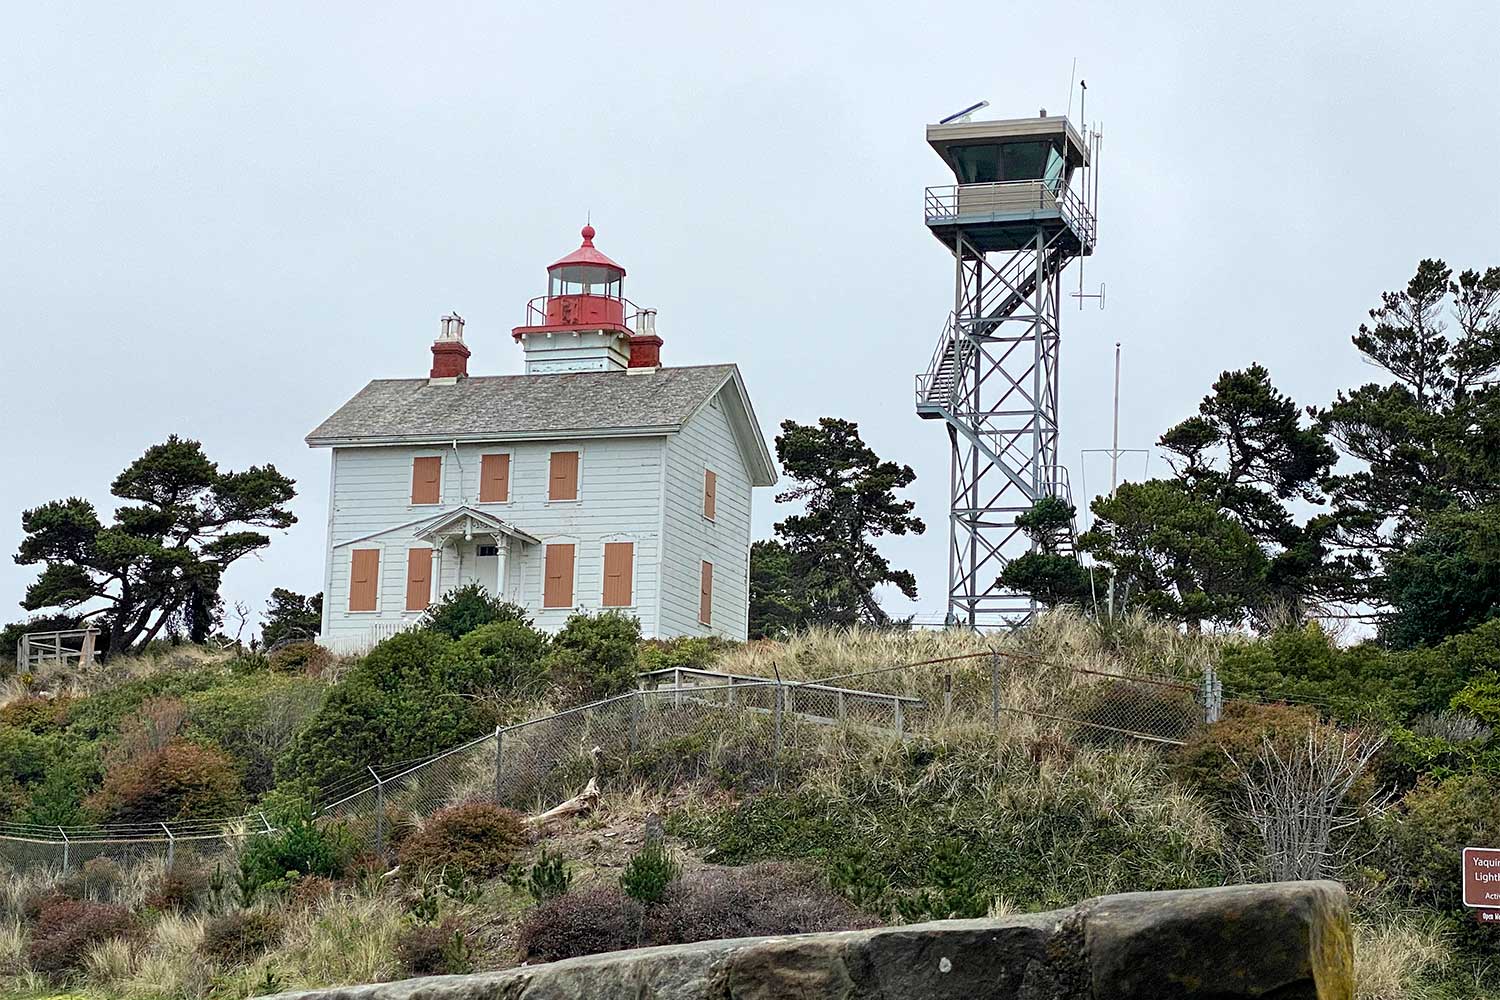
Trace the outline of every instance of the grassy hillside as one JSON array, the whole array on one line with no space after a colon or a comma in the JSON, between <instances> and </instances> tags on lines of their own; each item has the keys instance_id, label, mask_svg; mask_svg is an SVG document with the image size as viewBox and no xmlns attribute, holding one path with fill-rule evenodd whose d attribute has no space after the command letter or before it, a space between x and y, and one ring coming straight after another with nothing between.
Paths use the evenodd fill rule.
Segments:
<instances>
[{"instance_id":1,"label":"grassy hillside","mask_svg":"<svg viewBox=\"0 0 1500 1000\"><path fill-rule=\"evenodd\" d=\"M286 988L505 966L601 949L743 934L821 929L1053 907L1105 892L1211 885L1264 877L1265 847L1243 808L1240 780L1228 761L1323 723L1389 738L1360 787L1391 790L1391 808L1367 812L1348 833L1338 870L1356 899L1360 997L1475 997L1500 995L1495 943L1457 907L1457 848L1500 833L1500 795L1487 695L1500 645L1481 632L1419 655L1340 647L1312 629L1256 640L1187 636L1135 619L1109 629L1068 614L1048 615L1022 634L985 638L959 632L811 633L780 643L639 642L628 619L580 616L555 640L536 635L512 609L490 608L480 619L392 639L361 660L337 661L305 647L268 659L171 647L94 672L8 679L0 696L0 822L47 824L182 819L255 808L274 816L277 834L246 837L232 853L77 866L8 871L0 882L0 994L17 996L236 997ZM608 765L605 792L590 815L536 829L518 815L454 792L434 816L396 811L387 817L391 857L371 858L339 824L309 819L319 788L376 763L430 753L494 727L621 690L639 670L684 665L800 680L828 677L994 649L1006 653L1006 705L1044 696L1067 666L1193 678L1215 663L1233 699L1222 722L1192 734L1182 748L1107 739L1042 721L992 730L981 712L898 743L881 731L852 726L797 736L767 768L763 727L709 726ZM956 687L988 694L985 660L937 670L890 672L840 682L885 690L910 684L928 699L950 669ZM1139 695L1104 683L1089 690L1097 702ZM1260 704L1293 693L1297 705Z\"/></svg>"}]
</instances>

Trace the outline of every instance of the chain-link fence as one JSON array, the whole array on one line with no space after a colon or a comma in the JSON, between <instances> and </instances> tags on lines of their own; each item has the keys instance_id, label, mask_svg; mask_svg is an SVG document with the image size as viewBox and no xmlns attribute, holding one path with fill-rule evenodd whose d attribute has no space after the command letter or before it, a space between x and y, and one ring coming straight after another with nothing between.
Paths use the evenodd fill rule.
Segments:
<instances>
[{"instance_id":1,"label":"chain-link fence","mask_svg":"<svg viewBox=\"0 0 1500 1000\"><path fill-rule=\"evenodd\" d=\"M995 652L944 658L801 682L677 667L642 675L639 690L506 727L427 758L374 765L324 791L318 813L342 822L365 851L386 855L398 830L449 805L475 800L493 801L525 811L540 811L578 793L594 777L604 789L650 783L662 788L706 777L744 791L774 786L816 743L834 733L866 741L899 740L961 728L983 728L1012 739L1053 738L1093 746L1135 742L1179 744L1203 722L1217 720L1223 698L1210 668L1198 681L1099 671L1021 655ZM248 836L273 829L263 814L226 819L71 828L0 823L0 861L18 867L42 864L74 866L101 855L120 861L190 849L197 856L234 853Z\"/></svg>"}]
</instances>

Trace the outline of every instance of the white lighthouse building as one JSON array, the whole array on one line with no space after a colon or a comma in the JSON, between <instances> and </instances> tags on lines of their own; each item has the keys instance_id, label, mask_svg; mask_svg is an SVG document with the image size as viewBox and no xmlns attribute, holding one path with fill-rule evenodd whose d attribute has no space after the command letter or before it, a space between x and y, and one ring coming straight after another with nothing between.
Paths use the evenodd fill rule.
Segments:
<instances>
[{"instance_id":1,"label":"white lighthouse building","mask_svg":"<svg viewBox=\"0 0 1500 1000\"><path fill-rule=\"evenodd\" d=\"M357 652L413 624L440 594L469 581L529 610L541 628L557 630L573 612L613 609L638 617L647 636L717 635L744 640L748 626L748 556L753 489L774 484L777 475L737 365L662 367L654 310L636 308L622 294L625 269L593 247L594 228L585 226L581 247L548 267L548 291L527 305L526 323L511 333L524 354L524 375L469 375L463 319L443 316L428 377L373 380L307 436L308 445L330 449L332 463L322 643L338 652Z\"/></svg>"}]
</instances>

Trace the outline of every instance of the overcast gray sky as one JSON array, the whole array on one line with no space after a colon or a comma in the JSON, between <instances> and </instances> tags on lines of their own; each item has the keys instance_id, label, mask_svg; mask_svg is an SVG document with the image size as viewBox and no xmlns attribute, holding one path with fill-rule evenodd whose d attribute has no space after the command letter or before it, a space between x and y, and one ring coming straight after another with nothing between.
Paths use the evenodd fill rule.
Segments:
<instances>
[{"instance_id":1,"label":"overcast gray sky","mask_svg":"<svg viewBox=\"0 0 1500 1000\"><path fill-rule=\"evenodd\" d=\"M1108 282L1108 309L1065 313L1062 355L1063 453L1079 483L1079 449L1107 445L1112 343L1125 344L1122 446L1143 446L1191 410L1219 371L1260 360L1300 403L1325 402L1336 389L1371 379L1348 339L1381 290L1403 284L1423 255L1466 268L1500 264L1499 16L1493 4L1226 5L1068 4L196 4L11 4L0 40L0 341L4 434L0 449L0 621L12 620L34 569L12 565L22 508L74 494L108 505L108 482L131 460L173 431L200 439L223 468L270 462L299 481L298 524L228 574L225 597L259 606L272 586L321 589L328 457L303 445L303 435L371 378L425 375L440 313L465 315L473 374L521 370L509 332L591 211L599 247L628 267L627 295L658 310L665 364L740 363L768 438L783 418L850 417L880 455L912 464L927 535L887 543L892 560L917 572L921 599L892 611L941 612L945 595L946 434L912 413L912 376L927 362L951 302L951 259L921 224L922 187L952 180L923 140L923 125L983 98L996 118L1065 110L1072 59L1089 85L1088 116L1103 125L1100 243L1086 279ZM768 490L758 494L756 536L778 519ZM1103 484L1107 468L1090 464L1088 486Z\"/></svg>"}]
</instances>

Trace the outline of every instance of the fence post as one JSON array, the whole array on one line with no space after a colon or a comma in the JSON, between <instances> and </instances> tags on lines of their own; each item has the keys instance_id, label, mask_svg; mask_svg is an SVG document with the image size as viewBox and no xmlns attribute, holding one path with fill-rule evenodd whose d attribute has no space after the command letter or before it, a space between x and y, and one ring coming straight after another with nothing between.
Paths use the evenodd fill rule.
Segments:
<instances>
[{"instance_id":1,"label":"fence post","mask_svg":"<svg viewBox=\"0 0 1500 1000\"><path fill-rule=\"evenodd\" d=\"M1202 682L1202 697L1205 713L1205 721L1211 724L1220 720L1222 713L1222 685L1215 668L1211 663L1204 667Z\"/></svg>"},{"instance_id":2,"label":"fence post","mask_svg":"<svg viewBox=\"0 0 1500 1000\"><path fill-rule=\"evenodd\" d=\"M165 822L159 823L168 837L168 848L166 866L169 869L173 868L175 852L175 838Z\"/></svg>"},{"instance_id":3,"label":"fence post","mask_svg":"<svg viewBox=\"0 0 1500 1000\"><path fill-rule=\"evenodd\" d=\"M386 856L385 845L385 832L384 828L385 822L383 788L383 783L379 776L374 770L372 766L367 765L367 769L375 779L376 783L376 854L384 860Z\"/></svg>"},{"instance_id":4,"label":"fence post","mask_svg":"<svg viewBox=\"0 0 1500 1000\"><path fill-rule=\"evenodd\" d=\"M682 689L681 668L674 668L673 672L674 692L674 706L680 706L682 698Z\"/></svg>"},{"instance_id":5,"label":"fence post","mask_svg":"<svg viewBox=\"0 0 1500 1000\"><path fill-rule=\"evenodd\" d=\"M70 861L70 842L64 829L59 825L58 830L63 839L64 847L62 867L65 872L68 869Z\"/></svg>"},{"instance_id":6,"label":"fence post","mask_svg":"<svg viewBox=\"0 0 1500 1000\"><path fill-rule=\"evenodd\" d=\"M990 704L992 727L998 731L999 723L1000 679L999 668L999 655L992 652L990 658L991 690Z\"/></svg>"},{"instance_id":7,"label":"fence post","mask_svg":"<svg viewBox=\"0 0 1500 1000\"><path fill-rule=\"evenodd\" d=\"M896 736L898 741L904 739L904 715L902 702L899 696L893 696L892 700L895 728Z\"/></svg>"},{"instance_id":8,"label":"fence post","mask_svg":"<svg viewBox=\"0 0 1500 1000\"><path fill-rule=\"evenodd\" d=\"M493 779L494 789L494 800L497 805L501 804L502 794L503 733L502 727L498 724L495 729L496 757Z\"/></svg>"},{"instance_id":9,"label":"fence post","mask_svg":"<svg viewBox=\"0 0 1500 1000\"><path fill-rule=\"evenodd\" d=\"M628 731L628 751L633 754L639 749L639 720L643 697L642 693L638 692L631 697Z\"/></svg>"}]
</instances>

